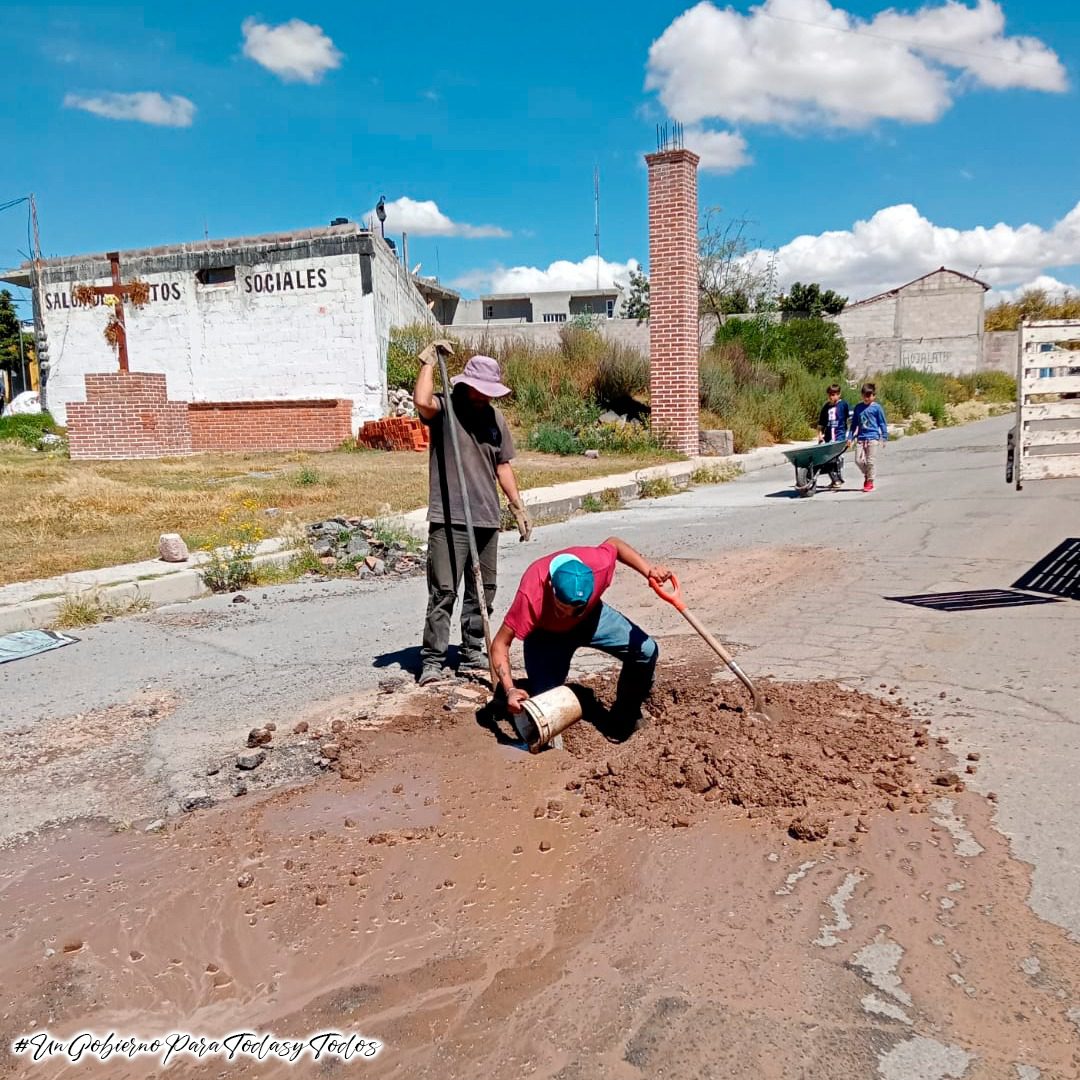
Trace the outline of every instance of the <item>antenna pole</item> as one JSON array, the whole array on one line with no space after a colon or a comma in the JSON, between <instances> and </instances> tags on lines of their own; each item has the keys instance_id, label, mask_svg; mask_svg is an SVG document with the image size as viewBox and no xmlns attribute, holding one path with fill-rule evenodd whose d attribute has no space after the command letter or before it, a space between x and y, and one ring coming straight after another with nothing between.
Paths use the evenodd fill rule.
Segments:
<instances>
[{"instance_id":1,"label":"antenna pole","mask_svg":"<svg viewBox=\"0 0 1080 1080\"><path fill-rule=\"evenodd\" d=\"M596 290L600 290L600 207L599 168L597 163L594 168L595 243L596 257Z\"/></svg>"}]
</instances>

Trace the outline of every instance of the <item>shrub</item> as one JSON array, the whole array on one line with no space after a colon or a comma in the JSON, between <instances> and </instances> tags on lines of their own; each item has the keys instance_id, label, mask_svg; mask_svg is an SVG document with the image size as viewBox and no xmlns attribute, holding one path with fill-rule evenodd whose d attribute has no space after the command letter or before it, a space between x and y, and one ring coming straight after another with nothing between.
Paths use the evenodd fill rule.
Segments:
<instances>
[{"instance_id":1,"label":"shrub","mask_svg":"<svg viewBox=\"0 0 1080 1080\"><path fill-rule=\"evenodd\" d=\"M716 465L699 467L691 473L690 482L696 485L703 485L724 483L736 479L742 472L741 467L734 463L723 463Z\"/></svg>"},{"instance_id":2,"label":"shrub","mask_svg":"<svg viewBox=\"0 0 1080 1080\"><path fill-rule=\"evenodd\" d=\"M643 499L667 497L676 493L677 489L672 480L665 475L653 478L641 478L638 483L638 496Z\"/></svg>"},{"instance_id":3,"label":"shrub","mask_svg":"<svg viewBox=\"0 0 1080 1080\"><path fill-rule=\"evenodd\" d=\"M812 375L825 380L839 379L843 376L847 361L847 347L839 328L835 322L812 318L808 319L793 319L770 328L776 340L773 347L775 360L785 357L796 359Z\"/></svg>"},{"instance_id":4,"label":"shrub","mask_svg":"<svg viewBox=\"0 0 1080 1080\"><path fill-rule=\"evenodd\" d=\"M296 483L300 486L311 486L316 485L321 481L317 470L309 466L305 466L298 471L296 478Z\"/></svg>"},{"instance_id":5,"label":"shrub","mask_svg":"<svg viewBox=\"0 0 1080 1080\"><path fill-rule=\"evenodd\" d=\"M733 433L734 453L744 453L759 447L762 441L762 431L758 424L750 417L742 413L737 413L729 420L729 426Z\"/></svg>"},{"instance_id":6,"label":"shrub","mask_svg":"<svg viewBox=\"0 0 1080 1080\"><path fill-rule=\"evenodd\" d=\"M387 355L387 389L411 389L414 385L419 372L418 354L435 336L434 328L422 323L414 323L403 327L391 329Z\"/></svg>"},{"instance_id":7,"label":"shrub","mask_svg":"<svg viewBox=\"0 0 1080 1080\"><path fill-rule=\"evenodd\" d=\"M66 594L52 626L57 629L77 629L92 626L102 621L133 614L143 613L151 609L152 605L148 598L137 593L135 596L119 599L102 598L99 592L95 590L76 594Z\"/></svg>"},{"instance_id":8,"label":"shrub","mask_svg":"<svg viewBox=\"0 0 1080 1080\"><path fill-rule=\"evenodd\" d=\"M739 343L748 359L775 367L793 359L810 374L825 380L838 379L843 375L847 360L846 344L836 323L820 319L795 319L780 323L771 322L767 318L727 319L717 330L714 340L716 345Z\"/></svg>"},{"instance_id":9,"label":"shrub","mask_svg":"<svg viewBox=\"0 0 1080 1080\"><path fill-rule=\"evenodd\" d=\"M964 377L959 380L968 391L967 398L977 397L986 402L1013 402L1016 398L1016 381L1014 377L1002 371L985 371Z\"/></svg>"},{"instance_id":10,"label":"shrub","mask_svg":"<svg viewBox=\"0 0 1080 1080\"><path fill-rule=\"evenodd\" d=\"M649 387L649 362L646 356L636 349L617 342L606 343L606 349L599 362L593 388L598 403L609 404L646 392Z\"/></svg>"},{"instance_id":11,"label":"shrub","mask_svg":"<svg viewBox=\"0 0 1080 1080\"><path fill-rule=\"evenodd\" d=\"M0 417L0 441L13 440L32 448L37 446L44 434L60 432L48 411L37 414L23 414Z\"/></svg>"},{"instance_id":12,"label":"shrub","mask_svg":"<svg viewBox=\"0 0 1080 1080\"><path fill-rule=\"evenodd\" d=\"M541 452L562 455L580 454L585 450L576 434L554 423L545 421L533 427L527 438L527 448Z\"/></svg>"},{"instance_id":13,"label":"shrub","mask_svg":"<svg viewBox=\"0 0 1080 1080\"><path fill-rule=\"evenodd\" d=\"M258 543L265 538L266 533L257 515L258 505L252 500L242 500L223 512L219 518L220 531L205 543L204 550L209 550L210 556L198 571L205 585L213 592L230 592L256 583L257 575L253 562Z\"/></svg>"}]
</instances>

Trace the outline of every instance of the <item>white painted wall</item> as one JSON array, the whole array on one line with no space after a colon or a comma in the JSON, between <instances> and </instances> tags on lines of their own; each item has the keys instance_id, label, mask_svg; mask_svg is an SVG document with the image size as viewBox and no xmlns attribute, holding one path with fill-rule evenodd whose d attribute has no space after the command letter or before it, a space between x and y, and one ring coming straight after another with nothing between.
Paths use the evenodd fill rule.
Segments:
<instances>
[{"instance_id":1,"label":"white painted wall","mask_svg":"<svg viewBox=\"0 0 1080 1080\"><path fill-rule=\"evenodd\" d=\"M353 426L385 414L385 369L390 327L432 318L424 302L390 252L376 240L371 292L363 294L360 253L332 254L282 260L237 266L235 282L201 286L193 270L141 273L137 257L121 264L125 279L135 275L151 286L152 301L141 309L125 305L131 370L166 373L170 399L196 401L346 398L353 400ZM59 423L66 423L66 403L85 400L83 374L116 370L119 361L102 334L109 318L105 307L79 308L71 299L72 281L49 284L43 317L50 345L48 406ZM108 284L103 277L83 284Z\"/></svg>"}]
</instances>

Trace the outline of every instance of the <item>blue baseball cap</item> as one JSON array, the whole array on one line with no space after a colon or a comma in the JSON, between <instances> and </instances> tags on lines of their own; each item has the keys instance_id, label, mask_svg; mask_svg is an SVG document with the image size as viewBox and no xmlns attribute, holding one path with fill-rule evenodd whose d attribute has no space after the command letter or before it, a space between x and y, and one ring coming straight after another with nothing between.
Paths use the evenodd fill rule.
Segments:
<instances>
[{"instance_id":1,"label":"blue baseball cap","mask_svg":"<svg viewBox=\"0 0 1080 1080\"><path fill-rule=\"evenodd\" d=\"M585 606L592 597L594 589L594 575L592 570L576 556L568 553L563 553L555 556L551 561L549 571L554 595L560 602L572 606Z\"/></svg>"}]
</instances>

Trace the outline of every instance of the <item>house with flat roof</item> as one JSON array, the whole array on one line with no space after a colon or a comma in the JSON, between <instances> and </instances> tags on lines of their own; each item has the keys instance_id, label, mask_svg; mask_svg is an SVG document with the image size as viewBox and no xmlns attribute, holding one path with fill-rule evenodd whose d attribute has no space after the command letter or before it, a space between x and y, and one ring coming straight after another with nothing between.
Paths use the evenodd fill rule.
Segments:
<instances>
[{"instance_id":1,"label":"house with flat roof","mask_svg":"<svg viewBox=\"0 0 1080 1080\"><path fill-rule=\"evenodd\" d=\"M460 300L450 322L443 325L472 326L492 324L505 325L537 323L559 324L564 323L577 316L585 315L608 319L616 318L623 294L618 288L604 289L508 293L486 295L476 299Z\"/></svg>"}]
</instances>

